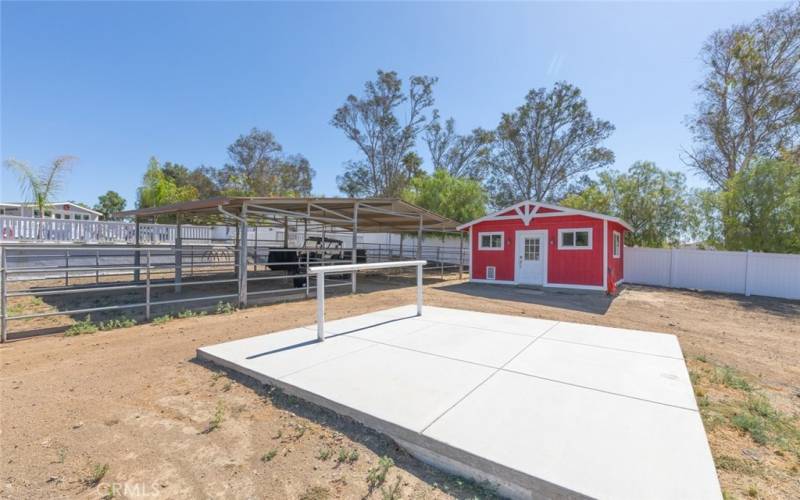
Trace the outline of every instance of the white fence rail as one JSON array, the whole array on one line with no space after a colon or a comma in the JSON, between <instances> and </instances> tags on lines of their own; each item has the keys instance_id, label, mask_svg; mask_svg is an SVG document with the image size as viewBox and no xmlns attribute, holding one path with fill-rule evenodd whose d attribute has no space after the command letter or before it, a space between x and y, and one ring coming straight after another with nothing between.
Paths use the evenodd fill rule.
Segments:
<instances>
[{"instance_id":1,"label":"white fence rail","mask_svg":"<svg viewBox=\"0 0 800 500\"><path fill-rule=\"evenodd\" d=\"M355 294L355 272L362 270L368 270L392 268L407 267L416 267L417 307L417 316L422 315L422 310L423 294L422 290L423 278L423 268L428 262L424 260L412 260L408 261L382 262L362 264L335 265L319 266L309 268L309 272L316 274L317 280L317 335L319 341L324 341L325 337L324 328L325 304L325 274L333 272L338 273L349 272L353 272L353 291Z\"/></svg>"},{"instance_id":2,"label":"white fence rail","mask_svg":"<svg viewBox=\"0 0 800 500\"><path fill-rule=\"evenodd\" d=\"M668 287L693 289L750 295L757 295L791 299L800 299L800 255L746 252L737 252L687 249L658 249L631 247L626 247L624 258L624 274L625 282Z\"/></svg>"},{"instance_id":3,"label":"white fence rail","mask_svg":"<svg viewBox=\"0 0 800 500\"><path fill-rule=\"evenodd\" d=\"M0 238L4 241L39 241L72 242L123 243L135 243L135 224L123 222L70 220L11 216L0 216ZM176 225L152 224L140 224L140 242L144 244L175 244ZM207 243L211 241L213 226L201 226L183 225L181 234L185 240L197 240Z\"/></svg>"}]
</instances>

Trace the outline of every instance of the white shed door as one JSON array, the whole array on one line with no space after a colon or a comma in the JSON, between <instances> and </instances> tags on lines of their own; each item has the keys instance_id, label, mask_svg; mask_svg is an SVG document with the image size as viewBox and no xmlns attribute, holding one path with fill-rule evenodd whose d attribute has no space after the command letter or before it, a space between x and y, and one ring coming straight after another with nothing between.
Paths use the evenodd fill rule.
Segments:
<instances>
[{"instance_id":1,"label":"white shed door","mask_svg":"<svg viewBox=\"0 0 800 500\"><path fill-rule=\"evenodd\" d=\"M547 236L547 230L541 230L529 231L516 231L515 257L516 261L515 274L515 281L522 284L543 285L545 282L546 270Z\"/></svg>"}]
</instances>

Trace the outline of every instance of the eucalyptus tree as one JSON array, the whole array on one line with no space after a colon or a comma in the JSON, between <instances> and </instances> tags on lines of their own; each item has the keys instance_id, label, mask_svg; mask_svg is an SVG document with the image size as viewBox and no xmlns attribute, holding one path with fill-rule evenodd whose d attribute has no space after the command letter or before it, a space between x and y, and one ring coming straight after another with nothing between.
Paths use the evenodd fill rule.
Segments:
<instances>
[{"instance_id":1,"label":"eucalyptus tree","mask_svg":"<svg viewBox=\"0 0 800 500\"><path fill-rule=\"evenodd\" d=\"M434 110L432 119L425 129L424 137L435 170L441 169L447 171L452 177L465 177L473 179L480 179L484 173L494 137L492 132L479 128L474 128L469 134L463 135L457 134L455 130L455 120L451 117L442 124L440 118L438 110Z\"/></svg>"},{"instance_id":2,"label":"eucalyptus tree","mask_svg":"<svg viewBox=\"0 0 800 500\"><path fill-rule=\"evenodd\" d=\"M781 150L796 147L800 141L800 2L786 7L775 10L749 24L738 25L715 32L702 48L701 57L706 69L705 77L696 89L699 95L695 114L688 118L688 125L693 136L694 146L684 154L688 165L700 172L717 188L726 189L726 182L759 158L776 157Z\"/></svg>"},{"instance_id":3,"label":"eucalyptus tree","mask_svg":"<svg viewBox=\"0 0 800 500\"><path fill-rule=\"evenodd\" d=\"M379 70L375 81L365 82L363 96L349 95L343 105L337 109L331 121L333 126L343 131L346 137L354 142L363 157L346 163L344 173L337 177L338 189L351 196L399 196L410 180L418 171L419 165L415 157L408 156L413 150L418 135L423 129L427 119L425 111L433 105L433 88L438 78L423 76L410 76L406 90L396 72Z\"/></svg>"},{"instance_id":4,"label":"eucalyptus tree","mask_svg":"<svg viewBox=\"0 0 800 500\"><path fill-rule=\"evenodd\" d=\"M614 159L614 153L601 145L614 131L614 127L610 122L594 118L579 88L565 82L558 82L550 91L544 88L529 90L524 103L512 112L503 114L495 133L495 141L489 163L489 178L488 185L492 203L496 206L503 206L527 199L532 199L545 201L558 199L567 187L570 181L583 174L612 163Z\"/></svg>"}]
</instances>

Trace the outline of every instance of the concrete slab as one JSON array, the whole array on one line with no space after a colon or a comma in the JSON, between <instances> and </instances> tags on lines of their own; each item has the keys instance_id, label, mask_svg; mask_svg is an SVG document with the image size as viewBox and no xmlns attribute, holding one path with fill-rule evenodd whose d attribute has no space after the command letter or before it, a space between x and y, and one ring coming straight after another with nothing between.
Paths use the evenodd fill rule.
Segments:
<instances>
[{"instance_id":1,"label":"concrete slab","mask_svg":"<svg viewBox=\"0 0 800 500\"><path fill-rule=\"evenodd\" d=\"M282 378L283 382L299 387L306 391L321 395L339 404L407 429L420 432L436 418L457 402L478 384L490 376L495 371L489 368L384 345L374 345L363 355L343 356Z\"/></svg>"},{"instance_id":2,"label":"concrete slab","mask_svg":"<svg viewBox=\"0 0 800 500\"><path fill-rule=\"evenodd\" d=\"M240 367L248 371L248 375L265 382L280 378L289 374L358 350L370 347L374 344L355 338L343 338L336 342L317 342L316 333L304 328L284 331L278 335L272 334L249 338L201 348L197 351L201 356L234 369Z\"/></svg>"},{"instance_id":3,"label":"concrete slab","mask_svg":"<svg viewBox=\"0 0 800 500\"><path fill-rule=\"evenodd\" d=\"M614 349L672 357L678 359L684 358L677 339L674 335L623 329L610 327L561 322L545 334L545 338Z\"/></svg>"},{"instance_id":4,"label":"concrete slab","mask_svg":"<svg viewBox=\"0 0 800 500\"><path fill-rule=\"evenodd\" d=\"M316 342L316 327L311 326L200 348L197 355L246 374L329 409L350 416L387 435L425 461L455 473L498 484L500 493L515 498L722 498L711 456L677 339L668 335L425 306L422 317L414 317L414 306L404 307L328 322L326 342Z\"/></svg>"},{"instance_id":5,"label":"concrete slab","mask_svg":"<svg viewBox=\"0 0 800 500\"><path fill-rule=\"evenodd\" d=\"M563 486L573 492L594 498L635 499L700 499L721 497L711 454L697 412L633 399L508 372L501 371L475 390L471 395L443 416L426 431L426 436L519 471L525 471L546 482Z\"/></svg>"},{"instance_id":6,"label":"concrete slab","mask_svg":"<svg viewBox=\"0 0 800 500\"><path fill-rule=\"evenodd\" d=\"M396 336L386 341L390 345L491 367L499 368L509 361L536 338L523 335L510 334L460 326L442 328L440 324L434 323L409 335Z\"/></svg>"},{"instance_id":7,"label":"concrete slab","mask_svg":"<svg viewBox=\"0 0 800 500\"><path fill-rule=\"evenodd\" d=\"M635 398L696 410L697 406L687 369L683 360L628 351L600 348L590 345L550 340L545 336L520 354L506 366L507 370Z\"/></svg>"},{"instance_id":8,"label":"concrete slab","mask_svg":"<svg viewBox=\"0 0 800 500\"><path fill-rule=\"evenodd\" d=\"M454 326L462 326L476 328L491 331L537 337L559 323L556 321L533 318L486 313L463 310L457 310L432 306L423 306L423 320ZM415 306L404 306L379 312L374 314L396 317L410 316L415 314Z\"/></svg>"}]
</instances>

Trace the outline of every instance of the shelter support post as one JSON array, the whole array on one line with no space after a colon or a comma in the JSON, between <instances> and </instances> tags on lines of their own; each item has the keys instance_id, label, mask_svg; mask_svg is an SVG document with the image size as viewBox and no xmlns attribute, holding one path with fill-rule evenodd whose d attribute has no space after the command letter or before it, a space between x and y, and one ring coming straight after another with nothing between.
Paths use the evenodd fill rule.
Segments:
<instances>
[{"instance_id":1,"label":"shelter support post","mask_svg":"<svg viewBox=\"0 0 800 500\"><path fill-rule=\"evenodd\" d=\"M353 211L353 220L352 243L352 247L351 264L357 264L357 253L358 217L358 213L359 203L355 201ZM351 275L352 293L356 293L357 287L357 271L354 270Z\"/></svg>"},{"instance_id":2,"label":"shelter support post","mask_svg":"<svg viewBox=\"0 0 800 500\"><path fill-rule=\"evenodd\" d=\"M237 223L235 227L234 252L234 271L237 278L239 275L239 264L240 260L238 257L238 250L240 246L240 228L241 224Z\"/></svg>"},{"instance_id":3,"label":"shelter support post","mask_svg":"<svg viewBox=\"0 0 800 500\"><path fill-rule=\"evenodd\" d=\"M181 293L182 271L182 252L183 248L182 241L182 217L179 212L176 216L175 252L174 256L175 270L174 280L175 286L175 293Z\"/></svg>"},{"instance_id":4,"label":"shelter support post","mask_svg":"<svg viewBox=\"0 0 800 500\"><path fill-rule=\"evenodd\" d=\"M135 221L135 233L134 237L136 250L134 252L134 281L138 282L140 279L140 272L139 267L141 263L141 257L140 250L137 249L140 247L140 218L136 216Z\"/></svg>"},{"instance_id":5,"label":"shelter support post","mask_svg":"<svg viewBox=\"0 0 800 500\"><path fill-rule=\"evenodd\" d=\"M238 281L239 303L239 307L247 307L247 276L248 272L247 259L247 234L248 230L247 221L247 205L243 203L241 211L239 226L239 252Z\"/></svg>"},{"instance_id":6,"label":"shelter support post","mask_svg":"<svg viewBox=\"0 0 800 500\"><path fill-rule=\"evenodd\" d=\"M151 317L151 251L148 249L146 257L147 258L146 265L146 287L145 294L146 298L145 315L146 320L149 321Z\"/></svg>"},{"instance_id":7,"label":"shelter support post","mask_svg":"<svg viewBox=\"0 0 800 500\"><path fill-rule=\"evenodd\" d=\"M308 248L308 219L303 221L303 249L306 253L306 299L311 291L311 273L308 272L311 262L311 253Z\"/></svg>"}]
</instances>

